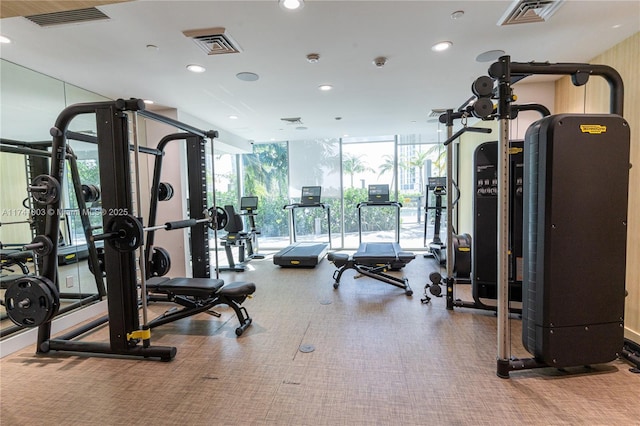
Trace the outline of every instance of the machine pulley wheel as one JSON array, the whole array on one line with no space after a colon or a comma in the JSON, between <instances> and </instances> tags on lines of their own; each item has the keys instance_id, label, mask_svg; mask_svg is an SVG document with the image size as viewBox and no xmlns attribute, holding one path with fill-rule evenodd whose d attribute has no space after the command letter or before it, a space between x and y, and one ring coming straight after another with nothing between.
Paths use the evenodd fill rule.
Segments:
<instances>
[{"instance_id":1,"label":"machine pulley wheel","mask_svg":"<svg viewBox=\"0 0 640 426\"><path fill-rule=\"evenodd\" d=\"M488 97L492 95L494 82L489 76L481 76L474 81L472 85L472 93L478 97Z\"/></svg>"}]
</instances>

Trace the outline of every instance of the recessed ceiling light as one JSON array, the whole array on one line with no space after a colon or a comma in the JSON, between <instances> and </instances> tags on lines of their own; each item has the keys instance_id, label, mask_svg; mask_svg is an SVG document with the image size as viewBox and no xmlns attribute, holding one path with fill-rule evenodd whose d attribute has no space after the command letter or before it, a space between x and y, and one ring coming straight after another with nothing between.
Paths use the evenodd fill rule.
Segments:
<instances>
[{"instance_id":1,"label":"recessed ceiling light","mask_svg":"<svg viewBox=\"0 0 640 426\"><path fill-rule=\"evenodd\" d=\"M4 44L8 44L11 43L11 39L5 36L0 36L0 43Z\"/></svg>"},{"instance_id":2,"label":"recessed ceiling light","mask_svg":"<svg viewBox=\"0 0 640 426\"><path fill-rule=\"evenodd\" d=\"M622 26L622 24L616 24L611 27L614 29L621 28Z\"/></svg>"},{"instance_id":3,"label":"recessed ceiling light","mask_svg":"<svg viewBox=\"0 0 640 426\"><path fill-rule=\"evenodd\" d=\"M444 51L448 49L454 44L450 41L443 41L435 44L431 47L432 50L438 52Z\"/></svg>"},{"instance_id":4,"label":"recessed ceiling light","mask_svg":"<svg viewBox=\"0 0 640 426\"><path fill-rule=\"evenodd\" d=\"M147 47L146 48L151 51L158 51L159 49L159 47L157 45L149 44L145 46Z\"/></svg>"},{"instance_id":5,"label":"recessed ceiling light","mask_svg":"<svg viewBox=\"0 0 640 426\"><path fill-rule=\"evenodd\" d=\"M195 64L191 64L186 67L189 71L196 73L202 73L206 71L206 70L203 66Z\"/></svg>"},{"instance_id":6,"label":"recessed ceiling light","mask_svg":"<svg viewBox=\"0 0 640 426\"><path fill-rule=\"evenodd\" d=\"M455 20L463 17L465 12L462 10L456 10L458 11L454 11L451 15L451 18Z\"/></svg>"},{"instance_id":7,"label":"recessed ceiling light","mask_svg":"<svg viewBox=\"0 0 640 426\"><path fill-rule=\"evenodd\" d=\"M238 116L234 115L229 115L229 117L227 118L234 120L238 119Z\"/></svg>"},{"instance_id":8,"label":"recessed ceiling light","mask_svg":"<svg viewBox=\"0 0 640 426\"><path fill-rule=\"evenodd\" d=\"M145 102L143 103L150 105L154 104L154 101L147 99L146 99L142 101Z\"/></svg>"},{"instance_id":9,"label":"recessed ceiling light","mask_svg":"<svg viewBox=\"0 0 640 426\"><path fill-rule=\"evenodd\" d=\"M318 86L318 89L322 91L327 91L332 90L333 86L332 85L324 84L326 85L322 85Z\"/></svg>"},{"instance_id":10,"label":"recessed ceiling light","mask_svg":"<svg viewBox=\"0 0 640 426\"><path fill-rule=\"evenodd\" d=\"M307 130L308 128L303 126L300 126L296 127L296 130Z\"/></svg>"},{"instance_id":11,"label":"recessed ceiling light","mask_svg":"<svg viewBox=\"0 0 640 426\"><path fill-rule=\"evenodd\" d=\"M257 74L250 72L241 72L237 74L236 73L236 77L240 80L245 81L255 81L259 79L259 77Z\"/></svg>"},{"instance_id":12,"label":"recessed ceiling light","mask_svg":"<svg viewBox=\"0 0 640 426\"><path fill-rule=\"evenodd\" d=\"M304 3L303 0L280 0L279 3L282 8L289 10L295 10L300 9L304 7Z\"/></svg>"}]
</instances>

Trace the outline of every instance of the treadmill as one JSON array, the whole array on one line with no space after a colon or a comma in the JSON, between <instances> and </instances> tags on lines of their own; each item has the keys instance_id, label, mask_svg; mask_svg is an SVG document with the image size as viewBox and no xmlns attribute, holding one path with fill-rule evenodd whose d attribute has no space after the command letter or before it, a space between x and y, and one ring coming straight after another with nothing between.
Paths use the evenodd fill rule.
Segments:
<instances>
[{"instance_id":1,"label":"treadmill","mask_svg":"<svg viewBox=\"0 0 640 426\"><path fill-rule=\"evenodd\" d=\"M330 226L331 222L329 205L320 202L321 196L321 186L303 186L300 202L286 205L282 208L290 211L291 237L291 244L274 255L273 260L274 264L283 267L296 267L313 268L324 258L331 247L331 230ZM308 208L322 208L326 213L329 240L327 243L321 242L296 242L296 236L295 215L297 209L305 209Z\"/></svg>"}]
</instances>

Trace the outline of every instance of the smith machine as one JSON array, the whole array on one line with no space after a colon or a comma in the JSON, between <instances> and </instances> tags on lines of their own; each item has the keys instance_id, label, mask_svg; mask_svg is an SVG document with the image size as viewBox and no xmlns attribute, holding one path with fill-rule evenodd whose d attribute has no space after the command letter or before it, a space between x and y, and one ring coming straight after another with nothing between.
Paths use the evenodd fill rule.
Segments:
<instances>
[{"instance_id":1,"label":"smith machine","mask_svg":"<svg viewBox=\"0 0 640 426\"><path fill-rule=\"evenodd\" d=\"M29 246L39 254L42 264L40 275L23 277L6 290L5 303L9 317L17 324L24 327L38 327L37 352L62 351L125 355L170 360L178 353L175 347L151 346L150 329L158 325L210 310L215 305L226 304L234 310L240 322L235 334L240 335L252 322L241 303L256 290L254 283L238 282L226 285L218 277L210 279L208 239L209 228L216 232L224 226L226 215L223 210L215 207L206 208L206 191L204 166L190 182L190 212L201 212L202 217L189 218L155 225L155 212L151 212L151 222L146 228L142 226L138 151L137 128L138 115L174 126L189 133L169 136L166 140L185 139L193 155L199 155L198 165L203 163L205 137L212 143L218 132L200 130L185 124L144 110L144 102L138 99L114 101L71 105L62 111L50 133L53 137L50 173L38 176L29 188L39 202L47 206L44 233L37 236ZM98 319L56 338L51 338L51 321L59 311L60 301L57 273L57 238L59 232L61 203L60 190L67 151L67 128L72 119L81 114L95 114L102 195L103 233L91 236L91 242L105 240L103 265L94 265L94 271L103 270L107 280L108 316ZM191 227L193 278L148 277L147 270L152 253L153 231L182 229ZM163 300L183 306L181 310L171 310L150 322L147 317L147 301L150 291ZM109 330L109 342L83 342L74 339L107 322ZM132 192L129 134L129 121L132 127L136 189ZM155 176L151 200L161 191ZM144 248L145 231L151 236L146 252ZM136 251L140 260L138 275ZM138 314L142 307L142 325ZM137 194L135 203L132 195Z\"/></svg>"}]
</instances>

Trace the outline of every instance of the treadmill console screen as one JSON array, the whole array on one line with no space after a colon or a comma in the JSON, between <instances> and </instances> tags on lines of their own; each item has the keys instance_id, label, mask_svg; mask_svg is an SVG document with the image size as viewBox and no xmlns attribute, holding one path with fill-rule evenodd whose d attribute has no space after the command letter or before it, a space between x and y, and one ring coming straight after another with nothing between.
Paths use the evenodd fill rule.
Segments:
<instances>
[{"instance_id":1,"label":"treadmill console screen","mask_svg":"<svg viewBox=\"0 0 640 426\"><path fill-rule=\"evenodd\" d=\"M305 205L315 205L320 204L321 192L321 186L303 186L302 189L302 194L300 204Z\"/></svg>"},{"instance_id":2,"label":"treadmill console screen","mask_svg":"<svg viewBox=\"0 0 640 426\"><path fill-rule=\"evenodd\" d=\"M375 185L368 185L368 201L371 203L381 203L389 201L389 184L377 184Z\"/></svg>"}]
</instances>

